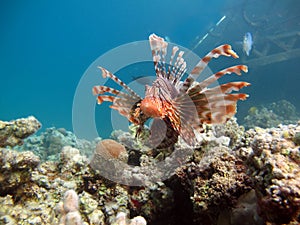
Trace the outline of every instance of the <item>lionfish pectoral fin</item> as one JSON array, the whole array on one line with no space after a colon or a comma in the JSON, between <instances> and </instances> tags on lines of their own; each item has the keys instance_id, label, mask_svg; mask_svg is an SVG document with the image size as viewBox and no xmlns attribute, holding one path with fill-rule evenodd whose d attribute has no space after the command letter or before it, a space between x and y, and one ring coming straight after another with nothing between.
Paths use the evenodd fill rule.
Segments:
<instances>
[{"instance_id":1,"label":"lionfish pectoral fin","mask_svg":"<svg viewBox=\"0 0 300 225\"><path fill-rule=\"evenodd\" d=\"M175 130L173 128L169 119L167 118L162 119L156 118L154 118L150 127L150 136L147 145L152 148L158 148L158 149L170 147L174 145L178 140L178 137L179 133Z\"/></svg>"},{"instance_id":2,"label":"lionfish pectoral fin","mask_svg":"<svg viewBox=\"0 0 300 225\"><path fill-rule=\"evenodd\" d=\"M163 120L156 118L154 118L150 127L150 131L149 144L152 146L157 146L163 141L165 134L166 136L167 128L165 123Z\"/></svg>"},{"instance_id":3,"label":"lionfish pectoral fin","mask_svg":"<svg viewBox=\"0 0 300 225\"><path fill-rule=\"evenodd\" d=\"M207 66L211 59L216 58L217 58L222 55L225 56L229 57L238 58L238 56L232 49L230 45L226 44L218 47L209 52L208 54L201 59L193 69L189 75L184 81L183 85L181 86L180 91L182 93L186 93L189 88L190 88L194 81L196 81L199 76L204 70ZM244 66L242 69L246 69Z\"/></svg>"},{"instance_id":4,"label":"lionfish pectoral fin","mask_svg":"<svg viewBox=\"0 0 300 225\"><path fill-rule=\"evenodd\" d=\"M167 66L166 61L167 50L168 44L164 39L152 33L149 37L150 46L151 48L153 61L157 77L162 77L167 79L172 83L175 85L178 83L187 70L187 68L186 70L187 65L183 57L184 53L184 51L179 51L178 53L179 48L175 45L172 49L171 57L169 62L169 66Z\"/></svg>"},{"instance_id":5,"label":"lionfish pectoral fin","mask_svg":"<svg viewBox=\"0 0 300 225\"><path fill-rule=\"evenodd\" d=\"M200 124L198 117L197 109L192 99L188 95L184 94L179 96L174 99L173 104L174 108L178 115L179 121L180 122L176 122L180 124L179 132L180 136L187 144L191 146L195 146L197 140L194 132L196 128L201 127Z\"/></svg>"},{"instance_id":6,"label":"lionfish pectoral fin","mask_svg":"<svg viewBox=\"0 0 300 225\"><path fill-rule=\"evenodd\" d=\"M111 108L118 111L121 115L126 117L129 121L135 124L138 124L138 122L134 116L132 112L132 107L136 105L136 103L140 101L141 99L134 91L118 78L107 70L101 67L97 67L101 70L103 78L107 77L111 79L122 87L125 88L121 91L120 91L116 89L105 86L98 85L93 87L92 91L94 95L97 95L97 98L98 104L102 104L105 101L112 102ZM111 95L108 95L103 93L107 93Z\"/></svg>"},{"instance_id":7,"label":"lionfish pectoral fin","mask_svg":"<svg viewBox=\"0 0 300 225\"><path fill-rule=\"evenodd\" d=\"M241 93L229 94L223 93L225 94L213 95L206 95L206 103L199 106L199 110L198 113L200 120L201 123L214 124L219 124L224 123L234 116L236 112L236 105L238 100L245 100L248 96L247 94Z\"/></svg>"}]
</instances>

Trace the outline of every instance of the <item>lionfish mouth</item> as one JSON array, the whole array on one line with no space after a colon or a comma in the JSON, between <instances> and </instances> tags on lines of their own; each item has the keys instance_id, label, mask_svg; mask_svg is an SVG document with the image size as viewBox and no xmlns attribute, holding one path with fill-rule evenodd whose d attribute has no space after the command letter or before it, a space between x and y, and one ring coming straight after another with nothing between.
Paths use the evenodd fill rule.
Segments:
<instances>
[{"instance_id":1,"label":"lionfish mouth","mask_svg":"<svg viewBox=\"0 0 300 225\"><path fill-rule=\"evenodd\" d=\"M151 86L146 85L145 98L141 97L117 77L102 67L98 67L102 72L103 79L107 77L111 79L122 87L125 91L121 91L105 86L93 86L93 94L97 95L98 105L105 101L112 102L111 108L117 110L120 114L124 116L132 123L138 126L141 130L147 120L152 118L153 120L150 130L151 134L148 143L154 148L163 148L173 146L177 141L180 136L191 148L197 144L196 132L203 132L202 124L217 124L224 123L236 114L236 104L238 100L245 100L249 95L242 93L235 93L242 88L251 84L244 82L231 82L223 84L210 88L208 86L215 82L224 75L234 73L241 76L241 71L248 72L247 66L243 65L236 65L222 70L214 74L200 82L195 81L201 74L212 58L217 58L223 56L238 58L238 56L228 44L222 45L212 50L198 62L186 79L182 79L187 71L187 65L183 57L184 53L176 45L172 49L169 64L166 64L166 59L168 43L162 38L154 34L150 34L149 39L156 75L156 79Z\"/></svg>"}]
</instances>

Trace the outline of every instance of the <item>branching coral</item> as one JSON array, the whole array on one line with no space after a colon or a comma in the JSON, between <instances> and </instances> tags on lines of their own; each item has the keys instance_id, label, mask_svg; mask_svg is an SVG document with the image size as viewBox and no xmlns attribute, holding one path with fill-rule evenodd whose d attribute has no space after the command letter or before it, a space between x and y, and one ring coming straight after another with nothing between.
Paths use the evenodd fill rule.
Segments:
<instances>
[{"instance_id":1,"label":"branching coral","mask_svg":"<svg viewBox=\"0 0 300 225\"><path fill-rule=\"evenodd\" d=\"M119 212L116 217L115 221L111 224L114 225L146 225L147 223L145 219L141 216L134 217L133 219L129 220L126 215L125 213L121 212Z\"/></svg>"},{"instance_id":2,"label":"branching coral","mask_svg":"<svg viewBox=\"0 0 300 225\"><path fill-rule=\"evenodd\" d=\"M59 225L82 225L82 221L81 216L79 212L79 198L77 194L74 190L67 190L64 195L63 202L58 203L56 210L61 216L60 220Z\"/></svg>"}]
</instances>

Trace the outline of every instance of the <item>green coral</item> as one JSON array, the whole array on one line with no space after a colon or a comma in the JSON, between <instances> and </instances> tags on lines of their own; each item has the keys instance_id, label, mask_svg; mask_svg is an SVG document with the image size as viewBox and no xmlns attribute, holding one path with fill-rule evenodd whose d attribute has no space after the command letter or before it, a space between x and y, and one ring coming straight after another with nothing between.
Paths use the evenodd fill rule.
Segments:
<instances>
[{"instance_id":1,"label":"green coral","mask_svg":"<svg viewBox=\"0 0 300 225\"><path fill-rule=\"evenodd\" d=\"M300 145L300 132L296 132L293 138L293 142L297 145Z\"/></svg>"},{"instance_id":2,"label":"green coral","mask_svg":"<svg viewBox=\"0 0 300 225\"><path fill-rule=\"evenodd\" d=\"M275 127L279 125L280 124L291 124L296 122L298 121L300 117L294 105L286 100L281 100L279 101L267 104L249 107L251 108L248 111L248 115L244 118L243 123L243 124L247 129L254 128L257 126L262 128Z\"/></svg>"}]
</instances>

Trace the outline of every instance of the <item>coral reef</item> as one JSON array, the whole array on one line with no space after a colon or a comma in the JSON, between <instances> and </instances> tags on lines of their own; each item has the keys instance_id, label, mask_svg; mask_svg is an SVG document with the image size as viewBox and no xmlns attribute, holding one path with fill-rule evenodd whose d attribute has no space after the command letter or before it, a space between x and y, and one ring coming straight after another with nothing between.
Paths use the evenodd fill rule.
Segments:
<instances>
[{"instance_id":1,"label":"coral reef","mask_svg":"<svg viewBox=\"0 0 300 225\"><path fill-rule=\"evenodd\" d=\"M81 216L79 212L79 198L77 194L74 190L67 190L64 195L63 201L58 203L56 207L56 213L61 215L60 216L60 220L59 225L82 225L82 221Z\"/></svg>"},{"instance_id":2,"label":"coral reef","mask_svg":"<svg viewBox=\"0 0 300 225\"><path fill-rule=\"evenodd\" d=\"M255 225L272 224L299 224L300 212L300 151L299 144L300 122L295 125L279 125L278 127L265 129L257 127L246 131L233 119L224 125L212 126L204 126L204 133L198 134L199 145L193 151L181 141L172 149L162 150L164 154L154 149L143 146L133 138L134 132L127 133L116 130L112 135L115 140L103 140L96 145L96 141L78 141L71 132L52 128L39 136L34 135L24 140L24 144L19 151L4 148L0 149L0 224L46 224L81 224L85 225L126 224L167 224L239 225L244 224ZM42 151L54 151L42 160L35 154L34 147ZM88 155L83 149L93 149ZM103 174L105 168L113 174ZM42 148L44 141L48 142L47 147ZM51 155L57 160L49 160ZM59 137L59 141L52 136ZM30 151L25 151L27 147Z\"/></svg>"},{"instance_id":3,"label":"coral reef","mask_svg":"<svg viewBox=\"0 0 300 225\"><path fill-rule=\"evenodd\" d=\"M149 221L153 221L167 208L172 198L171 192L162 182L159 186L143 187L128 187L113 183L98 175L90 168L88 160L86 156L81 155L79 150L69 146L65 146L61 151L58 162L50 161L43 162L31 152L19 152L8 149L1 149L0 160L1 166L0 205L0 224L76 224L75 221L79 223L81 215L82 224L98 225L111 224L116 220L116 215L120 212L132 215L144 214L148 216ZM139 224L141 217L137 217L131 220L130 224ZM63 199L63 203L58 203Z\"/></svg>"},{"instance_id":4,"label":"coral reef","mask_svg":"<svg viewBox=\"0 0 300 225\"><path fill-rule=\"evenodd\" d=\"M184 190L189 195L185 196L179 196L181 200L187 201L190 206L191 210L185 218L190 218L192 221L182 221L183 223L202 224L217 224L220 213L224 210L230 210L236 203L239 197L252 189L252 183L250 177L246 175L246 169L241 160L237 158L229 148L221 145L221 146L212 148L202 154L201 160L199 163L191 162L177 170L176 177L174 177L172 182L176 182L180 189ZM187 212L181 212L181 214L185 214ZM177 194L182 193L177 191Z\"/></svg>"},{"instance_id":5,"label":"coral reef","mask_svg":"<svg viewBox=\"0 0 300 225\"><path fill-rule=\"evenodd\" d=\"M23 143L23 139L24 139L36 132L41 126L40 122L34 117L30 116L26 118L23 118L8 122L0 121L0 147L4 147L8 146L12 147L18 145L22 145Z\"/></svg>"},{"instance_id":6,"label":"coral reef","mask_svg":"<svg viewBox=\"0 0 300 225\"><path fill-rule=\"evenodd\" d=\"M129 221L125 213L121 212L119 213L118 213L115 220L112 224L113 225L146 225L147 223L145 219L141 216L134 217L134 218Z\"/></svg>"},{"instance_id":7,"label":"coral reef","mask_svg":"<svg viewBox=\"0 0 300 225\"><path fill-rule=\"evenodd\" d=\"M237 119L234 117L232 117L227 123L213 126L213 130L214 136L218 138L221 137L228 137L229 139L229 147L234 149L237 145L238 147L243 138L244 134L244 127L239 125L238 126Z\"/></svg>"},{"instance_id":8,"label":"coral reef","mask_svg":"<svg viewBox=\"0 0 300 225\"><path fill-rule=\"evenodd\" d=\"M71 146L76 148L80 150L81 154L85 155L88 157L90 157L94 151L96 145L102 138L97 138L91 142L86 140L76 138L76 136L71 132L63 128L56 128L52 127L48 128L39 135L33 135L24 140L23 145L14 147L17 151L31 151L35 154L39 156L42 161L48 161L46 160L58 161L61 150L64 146Z\"/></svg>"},{"instance_id":9,"label":"coral reef","mask_svg":"<svg viewBox=\"0 0 300 225\"><path fill-rule=\"evenodd\" d=\"M11 194L17 194L18 188L30 182L31 173L37 166L40 163L40 159L35 155L32 152L28 151L20 153L7 149L0 149L0 179L1 183L0 188L0 195Z\"/></svg>"},{"instance_id":10,"label":"coral reef","mask_svg":"<svg viewBox=\"0 0 300 225\"><path fill-rule=\"evenodd\" d=\"M258 127L264 128L275 127L279 125L280 124L291 124L295 123L299 120L300 116L297 112L295 106L291 103L285 100L280 100L280 101L267 104L260 106L253 106L249 109L248 114L244 119L243 124L247 129Z\"/></svg>"},{"instance_id":11,"label":"coral reef","mask_svg":"<svg viewBox=\"0 0 300 225\"><path fill-rule=\"evenodd\" d=\"M299 165L300 161L300 149L298 144L293 141L300 128L299 124L297 125L282 125L276 128L250 130L247 132L248 140L251 143L248 149L240 149L246 152L251 152L247 160L247 164L252 177L254 180L258 198L260 215L267 221L277 224L286 224L298 218L300 211L300 169Z\"/></svg>"},{"instance_id":12,"label":"coral reef","mask_svg":"<svg viewBox=\"0 0 300 225\"><path fill-rule=\"evenodd\" d=\"M256 194L254 189L252 189L252 190L246 193L239 197L237 203L228 214L228 212L223 213L219 216L223 219L219 221L222 222L225 220L223 216L227 216L225 218L230 218L230 222L229 224L239 225L264 225L265 223L262 218L258 215L258 206ZM221 224L228 224L228 223L218 223Z\"/></svg>"}]
</instances>

